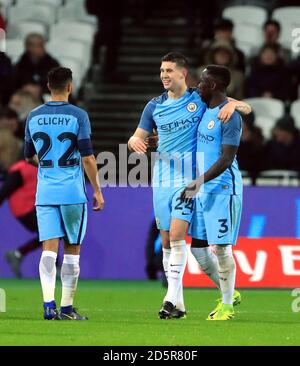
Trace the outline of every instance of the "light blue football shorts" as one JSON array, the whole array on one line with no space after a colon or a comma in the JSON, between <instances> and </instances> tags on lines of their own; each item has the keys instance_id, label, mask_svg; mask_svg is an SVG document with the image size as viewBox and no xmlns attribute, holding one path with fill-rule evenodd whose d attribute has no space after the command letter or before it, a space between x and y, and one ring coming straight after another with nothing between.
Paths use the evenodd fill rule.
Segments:
<instances>
[{"instance_id":1,"label":"light blue football shorts","mask_svg":"<svg viewBox=\"0 0 300 366\"><path fill-rule=\"evenodd\" d=\"M209 245L220 244L228 244L235 245L237 241L241 218L242 208L242 195L227 195L207 193L200 193L195 199L195 204L194 213L189 230L189 235L200 240L207 240Z\"/></svg>"},{"instance_id":2,"label":"light blue football shorts","mask_svg":"<svg viewBox=\"0 0 300 366\"><path fill-rule=\"evenodd\" d=\"M186 186L182 186L180 187L153 187L153 201L154 211L157 227L160 231L161 230L169 231L172 219L180 219L184 221L190 222L192 218L194 205L194 199L187 199L186 201L182 202L180 198L181 193Z\"/></svg>"},{"instance_id":3,"label":"light blue football shorts","mask_svg":"<svg viewBox=\"0 0 300 366\"><path fill-rule=\"evenodd\" d=\"M87 203L82 204L60 205L36 205L39 236L40 241L43 241L56 238L64 238L70 244L81 244L85 236L87 223Z\"/></svg>"}]
</instances>

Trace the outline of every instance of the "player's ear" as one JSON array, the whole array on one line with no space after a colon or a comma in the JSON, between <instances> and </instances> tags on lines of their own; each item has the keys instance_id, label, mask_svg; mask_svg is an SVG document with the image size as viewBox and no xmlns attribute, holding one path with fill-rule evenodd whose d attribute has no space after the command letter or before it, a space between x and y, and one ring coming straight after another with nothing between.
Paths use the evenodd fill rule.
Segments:
<instances>
[{"instance_id":1,"label":"player's ear","mask_svg":"<svg viewBox=\"0 0 300 366\"><path fill-rule=\"evenodd\" d=\"M73 84L71 81L68 85L68 92L70 95L73 89Z\"/></svg>"},{"instance_id":2,"label":"player's ear","mask_svg":"<svg viewBox=\"0 0 300 366\"><path fill-rule=\"evenodd\" d=\"M188 74L188 70L184 68L183 71L183 75L185 79L187 78Z\"/></svg>"},{"instance_id":3,"label":"player's ear","mask_svg":"<svg viewBox=\"0 0 300 366\"><path fill-rule=\"evenodd\" d=\"M47 86L48 90L51 92L49 83L48 81Z\"/></svg>"},{"instance_id":4,"label":"player's ear","mask_svg":"<svg viewBox=\"0 0 300 366\"><path fill-rule=\"evenodd\" d=\"M216 89L217 85L213 80L211 84L211 89L214 90Z\"/></svg>"}]
</instances>

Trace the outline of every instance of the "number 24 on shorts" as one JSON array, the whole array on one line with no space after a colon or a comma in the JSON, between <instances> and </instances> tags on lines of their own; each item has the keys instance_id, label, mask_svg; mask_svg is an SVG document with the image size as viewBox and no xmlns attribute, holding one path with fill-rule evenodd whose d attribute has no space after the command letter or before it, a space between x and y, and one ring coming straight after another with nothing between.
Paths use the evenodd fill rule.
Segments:
<instances>
[{"instance_id":1,"label":"number 24 on shorts","mask_svg":"<svg viewBox=\"0 0 300 366\"><path fill-rule=\"evenodd\" d=\"M179 203L175 206L175 210L188 210L188 213L186 214L191 214L193 210L194 203L194 199L193 198L189 198L184 201L183 202L179 196L175 201Z\"/></svg>"}]
</instances>

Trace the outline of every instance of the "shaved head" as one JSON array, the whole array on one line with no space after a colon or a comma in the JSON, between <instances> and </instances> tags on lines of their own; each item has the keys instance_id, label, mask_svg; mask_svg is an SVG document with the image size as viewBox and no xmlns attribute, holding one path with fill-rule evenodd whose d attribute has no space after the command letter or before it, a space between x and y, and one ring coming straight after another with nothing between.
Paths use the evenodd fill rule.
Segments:
<instances>
[{"instance_id":1,"label":"shaved head","mask_svg":"<svg viewBox=\"0 0 300 366\"><path fill-rule=\"evenodd\" d=\"M229 86L231 79L231 77L230 72L228 68L224 66L214 65L209 65L203 70L203 74L205 72L208 77L217 84L217 87L222 90L222 89L227 90L225 89Z\"/></svg>"}]
</instances>

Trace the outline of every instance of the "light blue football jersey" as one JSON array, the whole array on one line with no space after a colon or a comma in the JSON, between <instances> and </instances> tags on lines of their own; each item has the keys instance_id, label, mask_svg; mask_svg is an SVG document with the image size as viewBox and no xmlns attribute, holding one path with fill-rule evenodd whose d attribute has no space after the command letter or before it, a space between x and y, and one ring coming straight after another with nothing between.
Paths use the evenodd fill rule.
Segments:
<instances>
[{"instance_id":1,"label":"light blue football jersey","mask_svg":"<svg viewBox=\"0 0 300 366\"><path fill-rule=\"evenodd\" d=\"M153 185L162 183L163 186L180 186L186 184L195 177L196 163L195 155L197 139L197 129L207 105L202 101L197 88L188 88L184 95L178 99L170 99L167 92L151 100L146 106L142 114L140 122L138 127L152 133L156 128L159 138L154 169Z\"/></svg>"},{"instance_id":2,"label":"light blue football jersey","mask_svg":"<svg viewBox=\"0 0 300 366\"><path fill-rule=\"evenodd\" d=\"M198 128L197 135L197 150L200 154L197 157L197 164L198 174L201 175L217 162L221 156L222 152L222 145L230 145L239 146L242 129L242 122L241 117L238 112L234 112L228 123L222 123L218 118L219 110L228 102L225 102L212 109L208 108L204 114ZM222 174L201 186L200 192L224 194L241 194L243 187L242 178L236 158L235 158L231 166L225 170Z\"/></svg>"},{"instance_id":3,"label":"light blue football jersey","mask_svg":"<svg viewBox=\"0 0 300 366\"><path fill-rule=\"evenodd\" d=\"M38 179L36 198L36 205L60 205L86 203L87 199L81 158L77 144L79 140L90 139L91 131L90 121L86 112L80 108L66 102L55 102L51 101L31 111L27 119L25 131L25 141L34 144L34 146L39 158Z\"/></svg>"}]
</instances>

